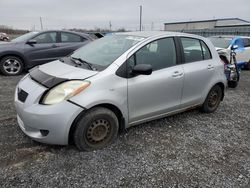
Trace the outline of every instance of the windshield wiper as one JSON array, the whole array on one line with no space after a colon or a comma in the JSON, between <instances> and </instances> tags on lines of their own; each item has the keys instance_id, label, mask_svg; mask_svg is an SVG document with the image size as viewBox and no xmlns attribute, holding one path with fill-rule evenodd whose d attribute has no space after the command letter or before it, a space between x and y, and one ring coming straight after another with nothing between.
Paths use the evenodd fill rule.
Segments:
<instances>
[{"instance_id":1,"label":"windshield wiper","mask_svg":"<svg viewBox=\"0 0 250 188\"><path fill-rule=\"evenodd\" d=\"M79 65L84 64L86 64L89 68L89 69L93 70L97 70L92 66L92 64L87 62L87 61L80 59L82 58L71 57L72 60L76 60L80 62L81 63L77 63L76 61L73 62Z\"/></svg>"}]
</instances>

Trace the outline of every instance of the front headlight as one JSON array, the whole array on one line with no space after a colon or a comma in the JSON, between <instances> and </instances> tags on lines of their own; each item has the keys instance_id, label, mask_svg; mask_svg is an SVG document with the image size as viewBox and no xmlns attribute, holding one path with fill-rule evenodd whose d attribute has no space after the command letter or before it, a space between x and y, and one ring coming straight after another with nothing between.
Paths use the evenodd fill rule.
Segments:
<instances>
[{"instance_id":1,"label":"front headlight","mask_svg":"<svg viewBox=\"0 0 250 188\"><path fill-rule=\"evenodd\" d=\"M51 89L43 98L41 102L43 104L55 104L60 102L64 100L67 100L72 97L76 95L85 89L90 85L90 82L86 81L74 80L72 81L68 81L61 84Z\"/></svg>"}]
</instances>

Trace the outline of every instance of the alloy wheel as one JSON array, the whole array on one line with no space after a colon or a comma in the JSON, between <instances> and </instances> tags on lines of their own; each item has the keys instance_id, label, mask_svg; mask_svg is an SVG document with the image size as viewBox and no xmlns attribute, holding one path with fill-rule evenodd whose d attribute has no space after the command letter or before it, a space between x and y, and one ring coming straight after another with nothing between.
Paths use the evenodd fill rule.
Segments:
<instances>
[{"instance_id":1,"label":"alloy wheel","mask_svg":"<svg viewBox=\"0 0 250 188\"><path fill-rule=\"evenodd\" d=\"M22 66L20 61L17 60L13 58L13 60L11 57L10 59L6 59L3 63L3 67L4 71L8 73L8 74L12 74L13 75L19 72L20 71Z\"/></svg>"}]
</instances>

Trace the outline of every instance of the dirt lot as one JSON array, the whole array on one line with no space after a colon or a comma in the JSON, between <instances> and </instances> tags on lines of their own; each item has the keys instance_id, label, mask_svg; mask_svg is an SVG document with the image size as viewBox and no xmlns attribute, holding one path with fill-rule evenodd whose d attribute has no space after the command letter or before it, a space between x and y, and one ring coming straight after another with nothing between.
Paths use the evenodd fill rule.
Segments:
<instances>
[{"instance_id":1,"label":"dirt lot","mask_svg":"<svg viewBox=\"0 0 250 188\"><path fill-rule=\"evenodd\" d=\"M20 77L6 77L0 76L0 179L0 187L125 187L246 187L250 187L250 71L244 71L238 88L227 92L223 102L214 114L203 114L196 110L189 111L184 113L130 128L127 133L121 134L116 142L109 147L102 150L91 152L80 152L73 146L52 146L40 144L32 141L23 134L17 126L13 101L14 88Z\"/></svg>"}]
</instances>

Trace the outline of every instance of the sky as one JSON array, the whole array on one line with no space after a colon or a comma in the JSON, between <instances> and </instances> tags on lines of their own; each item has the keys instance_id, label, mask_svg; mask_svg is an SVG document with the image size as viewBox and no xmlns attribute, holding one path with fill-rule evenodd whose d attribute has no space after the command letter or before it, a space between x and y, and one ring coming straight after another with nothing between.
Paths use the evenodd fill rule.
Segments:
<instances>
[{"instance_id":1,"label":"sky","mask_svg":"<svg viewBox=\"0 0 250 188\"><path fill-rule=\"evenodd\" d=\"M0 0L0 25L5 25L19 29L37 30L41 29L40 18L41 17L44 29L67 29L76 28L87 29L104 28L109 29L110 21L112 30L123 28L130 30L139 30L139 8L141 4L143 8L142 17L143 30L162 30L164 27L164 23L170 22L189 21L194 21L208 19L231 18L241 18L250 21L250 0L171 0L173 1L165 0L100 0L96 1L86 0Z\"/></svg>"}]
</instances>

